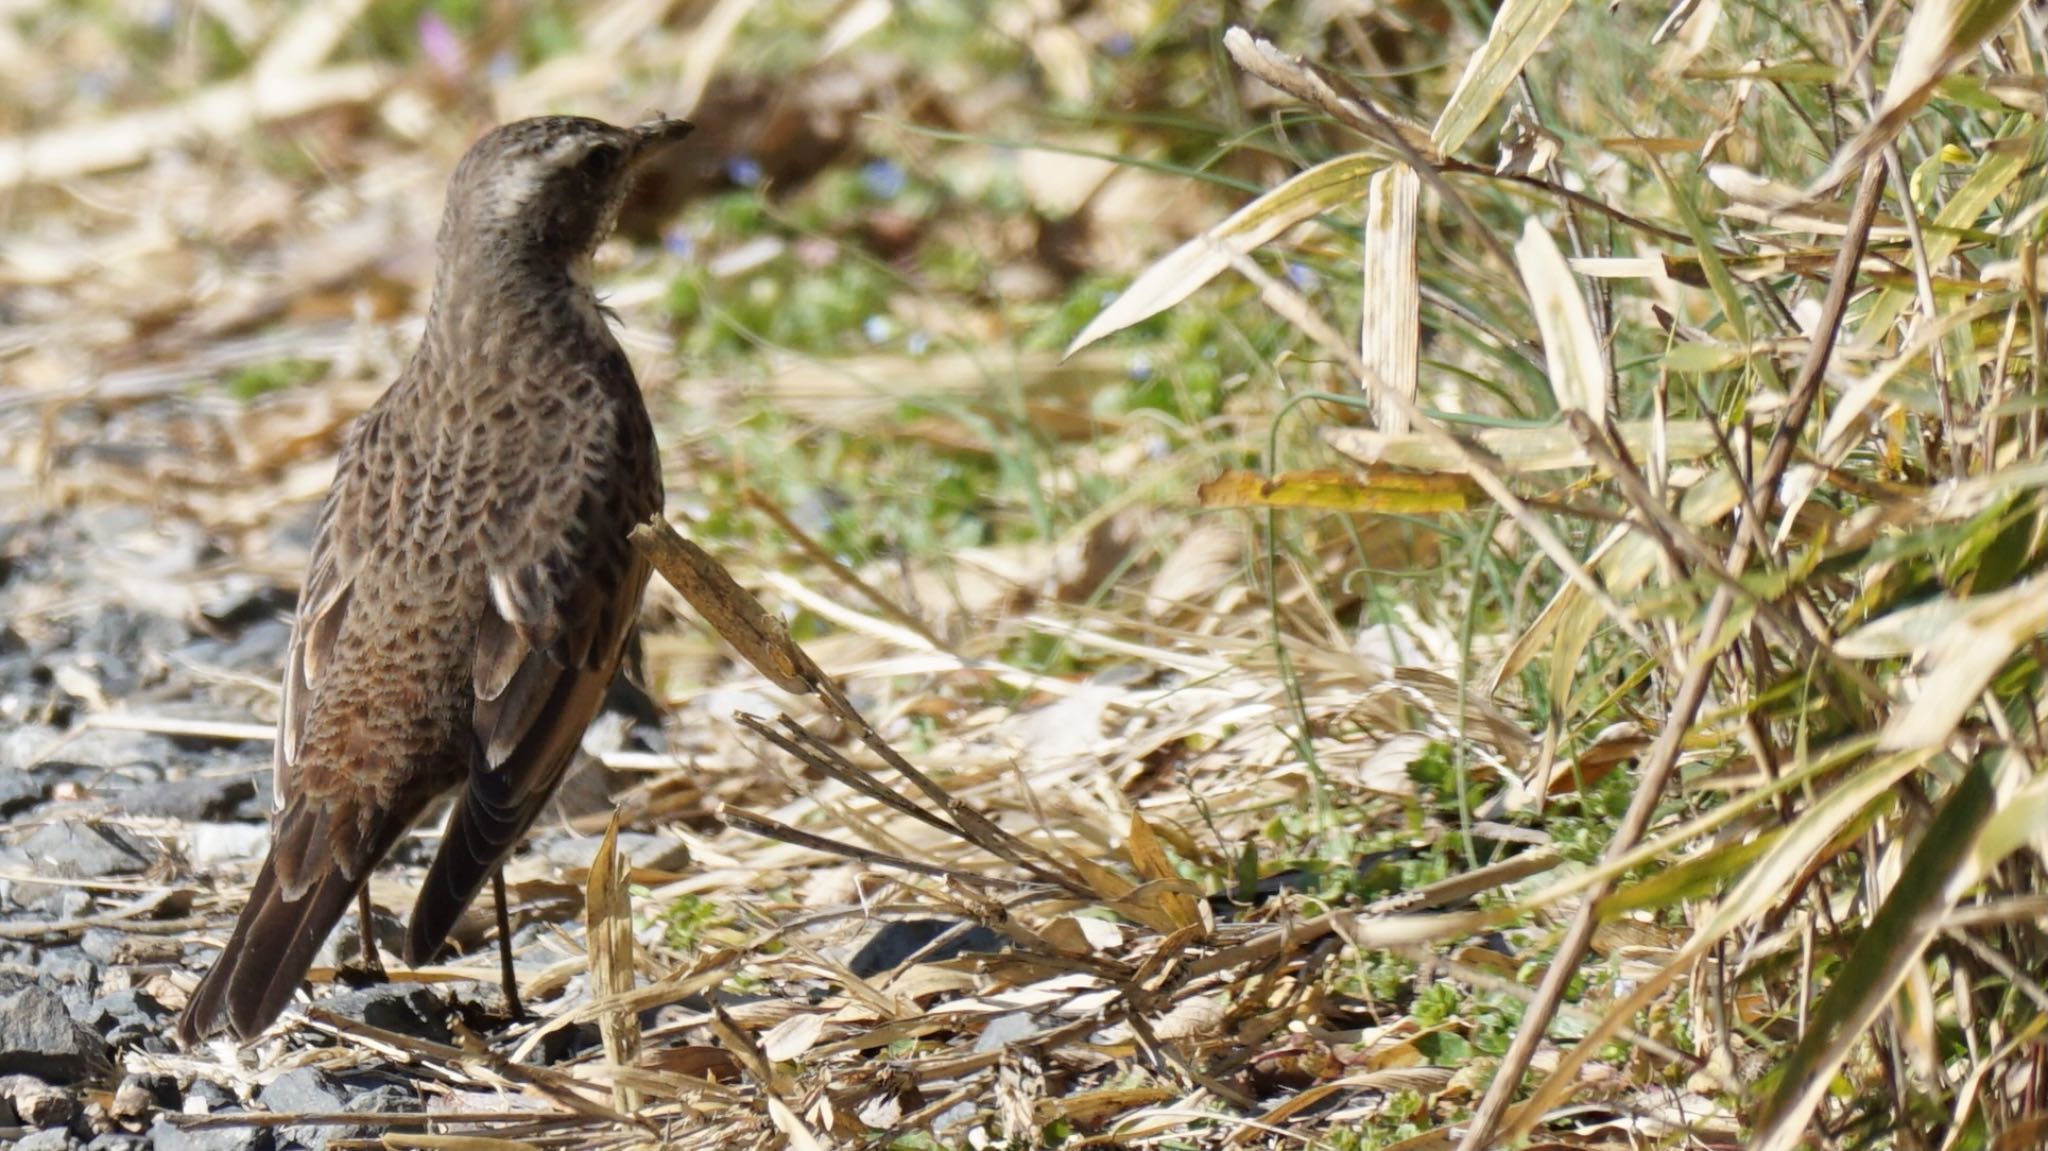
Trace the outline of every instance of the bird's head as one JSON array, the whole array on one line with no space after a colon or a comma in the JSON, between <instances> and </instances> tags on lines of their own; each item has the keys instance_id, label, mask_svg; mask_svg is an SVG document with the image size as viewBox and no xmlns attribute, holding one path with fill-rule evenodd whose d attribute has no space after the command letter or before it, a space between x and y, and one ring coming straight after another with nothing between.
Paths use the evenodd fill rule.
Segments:
<instances>
[{"instance_id":1,"label":"bird's head","mask_svg":"<svg viewBox=\"0 0 2048 1151\"><path fill-rule=\"evenodd\" d=\"M481 242L492 247L513 247L527 254L573 263L589 255L608 233L642 163L691 133L692 124L660 117L627 129L584 117L548 116L517 121L494 129L471 146L452 176L441 233L443 247Z\"/></svg>"}]
</instances>

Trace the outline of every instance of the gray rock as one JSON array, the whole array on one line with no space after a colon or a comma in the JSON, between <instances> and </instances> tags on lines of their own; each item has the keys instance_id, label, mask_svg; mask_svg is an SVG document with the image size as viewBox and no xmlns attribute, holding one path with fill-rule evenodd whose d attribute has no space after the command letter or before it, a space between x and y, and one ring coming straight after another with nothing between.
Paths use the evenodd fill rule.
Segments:
<instances>
[{"instance_id":1,"label":"gray rock","mask_svg":"<svg viewBox=\"0 0 2048 1151\"><path fill-rule=\"evenodd\" d=\"M290 625L279 619L262 619L250 623L229 642L203 637L175 654L181 661L233 671L252 673L269 680L284 662L289 640ZM289 607L288 598L283 605Z\"/></svg>"},{"instance_id":2,"label":"gray rock","mask_svg":"<svg viewBox=\"0 0 2048 1151\"><path fill-rule=\"evenodd\" d=\"M122 669L116 656L123 653L142 659L146 654L173 650L189 640L191 632L180 620L164 615L137 613L118 605L110 605L94 615L69 646L69 650L92 652L108 673L108 692L116 698L133 692L116 690L115 684Z\"/></svg>"},{"instance_id":3,"label":"gray rock","mask_svg":"<svg viewBox=\"0 0 2048 1151\"><path fill-rule=\"evenodd\" d=\"M208 1113L232 1110L239 1108L238 1097L224 1085L209 1079L194 1079L186 1093L187 1101L197 1101Z\"/></svg>"},{"instance_id":4,"label":"gray rock","mask_svg":"<svg viewBox=\"0 0 2048 1151\"><path fill-rule=\"evenodd\" d=\"M156 853L152 847L120 828L64 821L47 823L21 845L37 868L57 876L94 878L143 872L155 861Z\"/></svg>"},{"instance_id":5,"label":"gray rock","mask_svg":"<svg viewBox=\"0 0 2048 1151\"><path fill-rule=\"evenodd\" d=\"M688 868L690 861L689 849L686 844L672 837L646 833L621 831L617 841L620 852L635 868L673 871ZM541 849L549 861L563 867L580 868L589 866L602 840L598 837L571 836L549 840Z\"/></svg>"},{"instance_id":6,"label":"gray rock","mask_svg":"<svg viewBox=\"0 0 2048 1151\"><path fill-rule=\"evenodd\" d=\"M186 858L195 866L229 862L244 862L260 859L264 853L269 839L269 828L261 823L226 823L203 822L186 824Z\"/></svg>"},{"instance_id":7,"label":"gray rock","mask_svg":"<svg viewBox=\"0 0 2048 1151\"><path fill-rule=\"evenodd\" d=\"M256 796L240 805L235 818L246 820L257 820L268 823L275 809L274 772L264 769L255 778ZM420 837L408 837L404 842L411 842Z\"/></svg>"},{"instance_id":8,"label":"gray rock","mask_svg":"<svg viewBox=\"0 0 2048 1151\"><path fill-rule=\"evenodd\" d=\"M0 1074L29 1074L51 1084L96 1083L110 1079L113 1068L107 1043L73 1019L58 993L37 983L0 998Z\"/></svg>"},{"instance_id":9,"label":"gray rock","mask_svg":"<svg viewBox=\"0 0 2048 1151\"><path fill-rule=\"evenodd\" d=\"M0 769L11 771L23 771L45 751L57 745L63 734L58 728L41 724L25 724L0 735Z\"/></svg>"},{"instance_id":10,"label":"gray rock","mask_svg":"<svg viewBox=\"0 0 2048 1151\"><path fill-rule=\"evenodd\" d=\"M192 822L225 820L231 818L240 805L256 795L255 773L229 776L204 776L168 781L142 783L115 796L114 803L128 815L171 818Z\"/></svg>"},{"instance_id":11,"label":"gray rock","mask_svg":"<svg viewBox=\"0 0 2048 1151\"><path fill-rule=\"evenodd\" d=\"M390 1082L374 1084L351 1080L348 1087L353 1091L348 1111L362 1113L416 1112L422 1110L421 1099L416 1089L397 1083Z\"/></svg>"},{"instance_id":12,"label":"gray rock","mask_svg":"<svg viewBox=\"0 0 2048 1151\"><path fill-rule=\"evenodd\" d=\"M969 1145L964 1128L981 1114L986 1105L963 1100L931 1119L929 1129L932 1135L942 1141L942 1145L956 1141L963 1146Z\"/></svg>"},{"instance_id":13,"label":"gray rock","mask_svg":"<svg viewBox=\"0 0 2048 1151\"><path fill-rule=\"evenodd\" d=\"M235 628L270 620L279 613L289 611L294 597L268 580L241 574L227 576L216 592L200 605L200 614L217 628Z\"/></svg>"},{"instance_id":14,"label":"gray rock","mask_svg":"<svg viewBox=\"0 0 2048 1151\"><path fill-rule=\"evenodd\" d=\"M144 1134L132 1134L124 1132L108 1132L96 1136L86 1144L86 1151L147 1151L150 1146L148 1136Z\"/></svg>"},{"instance_id":15,"label":"gray rock","mask_svg":"<svg viewBox=\"0 0 2048 1151\"><path fill-rule=\"evenodd\" d=\"M104 965L112 965L119 962L127 937L124 933L108 928L94 927L88 929L81 935L78 945L79 951L95 962Z\"/></svg>"},{"instance_id":16,"label":"gray rock","mask_svg":"<svg viewBox=\"0 0 2048 1151\"><path fill-rule=\"evenodd\" d=\"M0 1075L0 1099L4 1099L22 1124L36 1128L65 1127L79 1111L79 1101L71 1092L27 1074Z\"/></svg>"},{"instance_id":17,"label":"gray rock","mask_svg":"<svg viewBox=\"0 0 2048 1151\"><path fill-rule=\"evenodd\" d=\"M101 700L127 698L136 693L140 681L131 665L111 650L83 650L72 648L48 653L45 660L60 700L90 708L98 705Z\"/></svg>"},{"instance_id":18,"label":"gray rock","mask_svg":"<svg viewBox=\"0 0 2048 1151\"><path fill-rule=\"evenodd\" d=\"M119 1049L142 1045L151 1039L161 1037L168 1028L170 1015L169 1010L142 989L132 988L101 997L84 1011L74 1013L74 1017L100 1035L112 1048Z\"/></svg>"},{"instance_id":19,"label":"gray rock","mask_svg":"<svg viewBox=\"0 0 2048 1151\"><path fill-rule=\"evenodd\" d=\"M850 970L864 977L892 970L914 956L921 956L922 962L938 962L968 953L993 953L1003 950L1006 945L1002 937L991 929L978 925L970 927L942 946L926 951L932 943L961 926L962 921L942 918L915 918L889 921L881 924L847 961Z\"/></svg>"},{"instance_id":20,"label":"gray rock","mask_svg":"<svg viewBox=\"0 0 2048 1151\"><path fill-rule=\"evenodd\" d=\"M313 1068L296 1068L279 1076L261 1089L257 1098L264 1108L276 1114L331 1114L349 1110L349 1091L325 1073ZM324 1125L284 1126L275 1129L278 1148L304 1147L310 1151L323 1151L331 1141L374 1136L376 1128L369 1126L322 1124Z\"/></svg>"},{"instance_id":21,"label":"gray rock","mask_svg":"<svg viewBox=\"0 0 2048 1151\"><path fill-rule=\"evenodd\" d=\"M37 1131L19 1138L12 1145L15 1151L75 1151L80 1145L67 1128L60 1126Z\"/></svg>"},{"instance_id":22,"label":"gray rock","mask_svg":"<svg viewBox=\"0 0 2048 1151\"><path fill-rule=\"evenodd\" d=\"M69 1010L75 1014L86 1009L98 993L99 966L75 946L48 949L39 955L36 964L36 983L55 992Z\"/></svg>"},{"instance_id":23,"label":"gray rock","mask_svg":"<svg viewBox=\"0 0 2048 1151\"><path fill-rule=\"evenodd\" d=\"M50 783L27 771L0 767L0 817L11 818L32 810L47 800L50 790Z\"/></svg>"},{"instance_id":24,"label":"gray rock","mask_svg":"<svg viewBox=\"0 0 2048 1151\"><path fill-rule=\"evenodd\" d=\"M45 884L39 884L7 878L0 878L0 906L16 909L30 907L55 896L57 889ZM0 844L0 870L15 875L31 875L34 870L25 852L15 846Z\"/></svg>"},{"instance_id":25,"label":"gray rock","mask_svg":"<svg viewBox=\"0 0 2048 1151\"><path fill-rule=\"evenodd\" d=\"M301 1067L281 1073L260 1089L257 1098L267 1110L276 1113L325 1113L342 1111L347 1105L346 1091L337 1080L317 1068Z\"/></svg>"},{"instance_id":26,"label":"gray rock","mask_svg":"<svg viewBox=\"0 0 2048 1151\"><path fill-rule=\"evenodd\" d=\"M444 996L422 984L385 983L343 992L322 1000L322 1007L339 1015L360 1020L374 1027L440 1043L452 1043L452 1035L447 1025L451 1005Z\"/></svg>"},{"instance_id":27,"label":"gray rock","mask_svg":"<svg viewBox=\"0 0 2048 1151\"><path fill-rule=\"evenodd\" d=\"M169 738L154 733L125 731L108 728L93 728L64 736L39 748L39 753L47 757L32 769L41 772L61 767L88 767L104 772L118 772L132 769L154 774L163 764L177 760L176 748Z\"/></svg>"},{"instance_id":28,"label":"gray rock","mask_svg":"<svg viewBox=\"0 0 2048 1151\"><path fill-rule=\"evenodd\" d=\"M271 1130L259 1127L229 1127L188 1129L179 1125L169 1116L160 1114L148 1132L153 1151L272 1151L275 1145Z\"/></svg>"}]
</instances>

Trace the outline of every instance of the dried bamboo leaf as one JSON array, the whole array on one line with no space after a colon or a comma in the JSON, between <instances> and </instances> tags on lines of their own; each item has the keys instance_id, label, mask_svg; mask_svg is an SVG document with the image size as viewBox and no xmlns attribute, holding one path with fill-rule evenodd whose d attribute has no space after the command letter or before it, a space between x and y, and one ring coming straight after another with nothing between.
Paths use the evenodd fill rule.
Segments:
<instances>
[{"instance_id":1,"label":"dried bamboo leaf","mask_svg":"<svg viewBox=\"0 0 2048 1151\"><path fill-rule=\"evenodd\" d=\"M1160 562L1156 573L1147 588L1144 609L1146 616L1162 619L1180 609L1206 607L1211 598L1241 579L1245 566L1245 534L1241 525L1231 524L1218 517L1194 524Z\"/></svg>"},{"instance_id":2,"label":"dried bamboo leaf","mask_svg":"<svg viewBox=\"0 0 2048 1151\"><path fill-rule=\"evenodd\" d=\"M633 529L630 540L692 607L763 676L792 694L810 694L825 676L789 637L784 623L737 583L726 569L705 551L676 532L659 513Z\"/></svg>"},{"instance_id":3,"label":"dried bamboo leaf","mask_svg":"<svg viewBox=\"0 0 2048 1151\"><path fill-rule=\"evenodd\" d=\"M2038 168L2048 144L2048 130L2037 124L2028 130L1988 145L1978 157L1976 167L1967 180L1951 194L1922 235L1927 265L1938 269L1951 257L1964 236L2023 173ZM1895 336L1896 320L1914 300L1914 290L1904 286L1885 288L1858 323L1858 344L1875 347Z\"/></svg>"},{"instance_id":4,"label":"dried bamboo leaf","mask_svg":"<svg viewBox=\"0 0 2048 1151\"><path fill-rule=\"evenodd\" d=\"M757 835L821 853L975 886L1016 886L1019 881L946 867L920 860L913 860L803 832L756 813L728 805L721 809L721 815L730 825Z\"/></svg>"},{"instance_id":5,"label":"dried bamboo leaf","mask_svg":"<svg viewBox=\"0 0 2048 1151\"><path fill-rule=\"evenodd\" d=\"M1583 654L1599 630L1601 618L1596 608L1582 596L1570 597L1557 620L1548 656L1550 674L1549 693L1552 723L1564 716L1576 713L1572 692L1584 665ZM1567 586L1559 589L1559 601L1566 601Z\"/></svg>"},{"instance_id":6,"label":"dried bamboo leaf","mask_svg":"<svg viewBox=\"0 0 2048 1151\"><path fill-rule=\"evenodd\" d=\"M433 1135L420 1130L420 1133L395 1133L379 1138L379 1143L391 1151L541 1151L541 1145L518 1139L497 1139L491 1135Z\"/></svg>"},{"instance_id":7,"label":"dried bamboo leaf","mask_svg":"<svg viewBox=\"0 0 2048 1151\"><path fill-rule=\"evenodd\" d=\"M618 853L617 839L623 811L615 809L590 867L586 903L586 926L593 994L600 1000L623 999L632 993L635 986L635 961L630 896L627 883L628 869ZM599 1016L600 1031L607 1060L613 1067L628 1068L637 1065L641 1043L638 1012L619 1005ZM639 1109L640 1099L636 1089L614 1082L613 1105L622 1112L633 1113Z\"/></svg>"},{"instance_id":8,"label":"dried bamboo leaf","mask_svg":"<svg viewBox=\"0 0 2048 1151\"><path fill-rule=\"evenodd\" d=\"M1473 448L1493 458L1507 473L1520 474L1593 466L1594 462L1567 427L1483 428L1470 437ZM1414 433L1397 435L1357 428L1327 428L1322 433L1326 444L1364 465L1387 465L1425 472L1461 472L1466 469L1458 456L1427 435ZM1618 423L1616 430L1621 441L1636 458L1647 458L1660 429L1667 438L1669 458L1675 461L1703 458L1720 450L1710 423L1704 420L1638 420Z\"/></svg>"},{"instance_id":9,"label":"dried bamboo leaf","mask_svg":"<svg viewBox=\"0 0 2048 1151\"><path fill-rule=\"evenodd\" d=\"M1609 409L1609 374L1605 367L1602 344L1594 328L1584 295L1551 234L1532 217L1526 221L1522 237L1514 251L1541 333L1549 381L1559 409L1583 411L1597 423L1603 421Z\"/></svg>"},{"instance_id":10,"label":"dried bamboo leaf","mask_svg":"<svg viewBox=\"0 0 2048 1151\"><path fill-rule=\"evenodd\" d=\"M33 182L51 182L137 163L169 141L197 136L224 138L261 124L298 117L323 108L369 101L388 83L385 72L376 66L358 64L280 77L260 73L207 88L175 104L136 111L97 122L67 125L20 137L0 149L0 189Z\"/></svg>"},{"instance_id":11,"label":"dried bamboo leaf","mask_svg":"<svg viewBox=\"0 0 2048 1151\"><path fill-rule=\"evenodd\" d=\"M1159 885L1156 890L1156 903L1174 928L1179 929L1199 922L1194 899L1188 892L1186 883L1174 867L1150 825L1142 816L1134 812L1130 820L1127 849L1135 871L1142 877Z\"/></svg>"},{"instance_id":12,"label":"dried bamboo leaf","mask_svg":"<svg viewBox=\"0 0 2048 1151\"><path fill-rule=\"evenodd\" d=\"M1368 177L1384 163L1375 157L1353 154L1327 161L1289 178L1151 266L1085 327L1066 348L1068 357L1106 336L1143 321L1176 304L1231 266L1232 255L1248 254L1302 222L1337 207L1360 200Z\"/></svg>"},{"instance_id":13,"label":"dried bamboo leaf","mask_svg":"<svg viewBox=\"0 0 2048 1151\"><path fill-rule=\"evenodd\" d=\"M2048 628L2048 578L2036 577L1997 592L1960 601L1946 600L1905 609L1876 621L1843 639L1851 652L1886 653L1888 637L1913 637L1919 667L1908 690L1912 697L1893 712L1879 739L1886 749L1928 748L1942 745L2014 651Z\"/></svg>"},{"instance_id":14,"label":"dried bamboo leaf","mask_svg":"<svg viewBox=\"0 0 2048 1151\"><path fill-rule=\"evenodd\" d=\"M1466 511L1480 491L1468 477L1451 473L1424 474L1367 465L1365 476L1328 469L1292 472L1269 478L1245 471L1231 471L1200 485L1196 493L1203 507L1214 508L1273 507L1363 513L1423 515Z\"/></svg>"},{"instance_id":15,"label":"dried bamboo leaf","mask_svg":"<svg viewBox=\"0 0 2048 1151\"><path fill-rule=\"evenodd\" d=\"M760 1039L763 1055L772 1062L784 1062L798 1058L813 1048L821 1037L826 1020L823 1014L812 1011L792 1015L765 1032Z\"/></svg>"},{"instance_id":16,"label":"dried bamboo leaf","mask_svg":"<svg viewBox=\"0 0 2048 1151\"><path fill-rule=\"evenodd\" d=\"M1487 695L1498 694L1504 684L1550 650L1554 639L1562 631L1583 631L1585 619L1598 620L1600 612L1575 585L1565 584L1560 586L1530 624L1516 639L1489 680ZM1615 526L1595 548L1588 559L1588 564L1598 564L1630 537L1627 527Z\"/></svg>"},{"instance_id":17,"label":"dried bamboo leaf","mask_svg":"<svg viewBox=\"0 0 2048 1151\"><path fill-rule=\"evenodd\" d=\"M1361 320L1361 357L1389 388L1413 401L1418 393L1418 354L1420 334L1420 302L1416 237L1416 218L1420 181L1413 170L1398 162L1373 175L1369 183L1362 251L1364 283ZM1374 405L1375 426L1384 433L1399 434L1410 430L1405 408L1382 400Z\"/></svg>"},{"instance_id":18,"label":"dried bamboo leaf","mask_svg":"<svg viewBox=\"0 0 2048 1151\"><path fill-rule=\"evenodd\" d=\"M1570 0L1508 0L1497 9L1485 44L1472 56L1430 135L1437 150L1446 156L1457 151L1483 123L1570 4Z\"/></svg>"},{"instance_id":19,"label":"dried bamboo leaf","mask_svg":"<svg viewBox=\"0 0 2048 1151\"><path fill-rule=\"evenodd\" d=\"M2020 7L2019 0L1926 0L1913 6L1878 111L1870 123L1845 147L1806 195L1815 200L1833 191L1880 152L1902 130L1907 120L1925 103L1939 81L1976 53L1981 44L2005 26Z\"/></svg>"}]
</instances>

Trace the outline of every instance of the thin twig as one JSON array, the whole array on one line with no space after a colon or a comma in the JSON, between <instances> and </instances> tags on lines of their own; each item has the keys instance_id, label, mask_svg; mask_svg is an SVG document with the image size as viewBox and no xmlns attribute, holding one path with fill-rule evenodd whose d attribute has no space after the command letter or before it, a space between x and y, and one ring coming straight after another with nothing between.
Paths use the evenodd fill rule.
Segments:
<instances>
[{"instance_id":1,"label":"thin twig","mask_svg":"<svg viewBox=\"0 0 2048 1151\"><path fill-rule=\"evenodd\" d=\"M954 654L953 648L929 629L925 623L910 611L886 597L820 544L791 519L784 510L758 490L749 488L741 496L745 503L766 515L812 560L859 593L885 616L924 639L934 650Z\"/></svg>"},{"instance_id":2,"label":"thin twig","mask_svg":"<svg viewBox=\"0 0 2048 1151\"><path fill-rule=\"evenodd\" d=\"M1531 1061L1589 947L1609 881L1589 886L1492 1081L1459 1145L1459 1151L1476 1151L1490 1145ZM1644 763L1635 795L1602 856L1610 862L1632 850L1646 830L1673 771L1684 741L1706 696L1721 647L1721 634L1736 597L1724 584L1718 588L1700 622L1688 664L1664 726ZM1772 505L1771 491L1789 459L1824 375L1876 210L1884 176L1882 161L1867 164L1850 215L1849 227L1809 355L1802 367L1758 483L1765 509ZM1733 574L1743 571L1751 554L1748 540L1739 536L1724 567ZM1520 1132L1499 1131L1505 1141L1512 1141Z\"/></svg>"}]
</instances>

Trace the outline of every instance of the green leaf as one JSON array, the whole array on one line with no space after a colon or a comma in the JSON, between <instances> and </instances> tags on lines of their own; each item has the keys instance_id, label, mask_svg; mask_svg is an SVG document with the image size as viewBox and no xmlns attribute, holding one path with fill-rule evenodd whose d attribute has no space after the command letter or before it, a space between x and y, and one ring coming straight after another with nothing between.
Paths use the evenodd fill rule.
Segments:
<instances>
[{"instance_id":1,"label":"green leaf","mask_svg":"<svg viewBox=\"0 0 2048 1151\"><path fill-rule=\"evenodd\" d=\"M1751 1146L1759 1151L1788 1151L1805 1137L1809 1120L1851 1048L1860 1042L1940 927L1945 913L1976 880L1975 846L1994 810L1995 789L1989 767L1980 761L1966 772L1899 873L1898 879L1814 1009L1805 1034L1782 1069Z\"/></svg>"}]
</instances>

